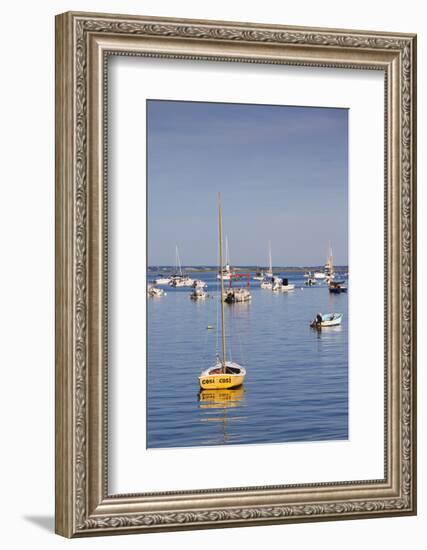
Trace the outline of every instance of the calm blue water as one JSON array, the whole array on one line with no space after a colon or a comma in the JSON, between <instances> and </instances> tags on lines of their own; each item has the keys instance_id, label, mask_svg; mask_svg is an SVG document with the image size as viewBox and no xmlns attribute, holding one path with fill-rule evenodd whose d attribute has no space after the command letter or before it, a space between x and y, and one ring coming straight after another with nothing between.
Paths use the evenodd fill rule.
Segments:
<instances>
[{"instance_id":1,"label":"calm blue water","mask_svg":"<svg viewBox=\"0 0 427 550\"><path fill-rule=\"evenodd\" d=\"M148 448L212 445L335 440L348 439L348 298L346 294L330 294L326 285L315 287L304 287L303 273L283 273L296 287L292 293L275 293L259 288L259 282L251 281L252 302L248 303L227 305L225 310L227 339L232 358L247 369L245 383L240 389L199 391L198 380L199 373L214 362L218 343L217 333L218 301L216 273L196 274L191 277L207 280L210 297L204 301L193 301L188 297L192 289L164 287L168 296L148 299ZM308 324L317 312L338 312L344 314L342 326L315 331ZM213 325L214 330L207 330L207 325Z\"/></svg>"}]
</instances>

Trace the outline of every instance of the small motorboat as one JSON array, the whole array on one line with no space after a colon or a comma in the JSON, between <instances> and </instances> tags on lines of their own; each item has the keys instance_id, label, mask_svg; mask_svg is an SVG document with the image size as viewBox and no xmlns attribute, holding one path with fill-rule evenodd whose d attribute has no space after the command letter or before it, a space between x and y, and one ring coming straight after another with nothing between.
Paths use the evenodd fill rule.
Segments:
<instances>
[{"instance_id":1,"label":"small motorboat","mask_svg":"<svg viewBox=\"0 0 427 550\"><path fill-rule=\"evenodd\" d=\"M273 279L266 279L268 280L263 280L260 285L260 287L261 289L272 290L274 284Z\"/></svg>"},{"instance_id":2,"label":"small motorboat","mask_svg":"<svg viewBox=\"0 0 427 550\"><path fill-rule=\"evenodd\" d=\"M190 294L190 298L193 300L201 300L206 299L207 295L208 294L204 291L203 287L194 287L194 289L192 293Z\"/></svg>"},{"instance_id":3,"label":"small motorboat","mask_svg":"<svg viewBox=\"0 0 427 550\"><path fill-rule=\"evenodd\" d=\"M205 281L197 279L193 281L192 287L195 288L202 288L202 289L207 287L208 285Z\"/></svg>"},{"instance_id":4,"label":"small motorboat","mask_svg":"<svg viewBox=\"0 0 427 550\"><path fill-rule=\"evenodd\" d=\"M260 286L262 289L273 290L278 290L274 288L277 287L283 283L281 282L283 282L281 278L272 274L262 281Z\"/></svg>"},{"instance_id":5,"label":"small motorboat","mask_svg":"<svg viewBox=\"0 0 427 550\"><path fill-rule=\"evenodd\" d=\"M317 313L315 319L311 321L310 326L317 329L329 327L337 326L341 325L343 314L339 313L329 313L327 314Z\"/></svg>"},{"instance_id":6,"label":"small motorboat","mask_svg":"<svg viewBox=\"0 0 427 550\"><path fill-rule=\"evenodd\" d=\"M245 302L250 301L252 297L248 289L242 288L236 288L234 289L229 289L224 292L223 297L224 295L223 301L229 304L241 302Z\"/></svg>"},{"instance_id":7,"label":"small motorboat","mask_svg":"<svg viewBox=\"0 0 427 550\"><path fill-rule=\"evenodd\" d=\"M166 295L166 293L163 289L155 287L150 285L147 289L148 296L153 297L161 297Z\"/></svg>"},{"instance_id":8,"label":"small motorboat","mask_svg":"<svg viewBox=\"0 0 427 550\"><path fill-rule=\"evenodd\" d=\"M337 294L347 292L347 288L344 281L330 281L329 284L329 292Z\"/></svg>"},{"instance_id":9,"label":"small motorboat","mask_svg":"<svg viewBox=\"0 0 427 550\"><path fill-rule=\"evenodd\" d=\"M291 291L295 289L295 285L293 284L289 284L288 280L287 278L283 279L276 277L272 289L272 291L286 292Z\"/></svg>"}]
</instances>

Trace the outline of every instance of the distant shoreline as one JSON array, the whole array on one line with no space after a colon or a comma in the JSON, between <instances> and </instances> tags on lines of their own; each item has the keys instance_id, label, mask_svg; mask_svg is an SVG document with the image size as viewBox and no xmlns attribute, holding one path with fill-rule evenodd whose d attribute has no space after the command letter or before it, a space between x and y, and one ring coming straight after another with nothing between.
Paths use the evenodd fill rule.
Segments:
<instances>
[{"instance_id":1,"label":"distant shoreline","mask_svg":"<svg viewBox=\"0 0 427 550\"><path fill-rule=\"evenodd\" d=\"M289 266L273 266L273 272L305 272L310 271L312 272L324 270L324 266L309 266L305 267ZM203 273L218 272L218 266L182 266L183 272ZM247 272L266 271L269 267L249 266L233 266L232 269L237 272ZM148 266L148 272L170 272L176 270L176 266ZM348 272L348 266L334 266L334 272Z\"/></svg>"}]
</instances>

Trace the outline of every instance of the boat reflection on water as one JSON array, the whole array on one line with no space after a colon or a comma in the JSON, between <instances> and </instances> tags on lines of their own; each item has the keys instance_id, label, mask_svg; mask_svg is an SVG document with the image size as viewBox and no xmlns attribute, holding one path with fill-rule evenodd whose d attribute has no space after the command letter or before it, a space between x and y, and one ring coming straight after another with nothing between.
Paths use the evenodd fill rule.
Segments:
<instances>
[{"instance_id":1,"label":"boat reflection on water","mask_svg":"<svg viewBox=\"0 0 427 550\"><path fill-rule=\"evenodd\" d=\"M199 391L199 405L201 409L210 408L214 408L218 409L225 408L237 407L244 398L244 389L243 385L239 387L230 389L220 389L212 390L204 389Z\"/></svg>"},{"instance_id":2,"label":"boat reflection on water","mask_svg":"<svg viewBox=\"0 0 427 550\"><path fill-rule=\"evenodd\" d=\"M201 413L201 422L209 423L212 427L206 435L206 439L205 444L214 445L237 442L238 437L234 434L232 429L233 423L244 421L245 417L235 414L237 408L241 407L244 403L244 398L245 390L243 385L236 388L226 389L202 390L198 393L199 401L199 406ZM217 425L219 428L213 428L212 423Z\"/></svg>"}]
</instances>

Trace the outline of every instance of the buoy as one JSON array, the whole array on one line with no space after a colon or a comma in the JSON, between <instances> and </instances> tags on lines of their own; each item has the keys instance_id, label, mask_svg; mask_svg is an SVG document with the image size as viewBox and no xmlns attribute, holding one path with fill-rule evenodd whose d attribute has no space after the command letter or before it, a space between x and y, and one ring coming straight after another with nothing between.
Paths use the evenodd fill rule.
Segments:
<instances>
[{"instance_id":1,"label":"buoy","mask_svg":"<svg viewBox=\"0 0 427 550\"><path fill-rule=\"evenodd\" d=\"M208 325L207 328L207 330L209 330L213 329L213 326L212 325Z\"/></svg>"}]
</instances>

